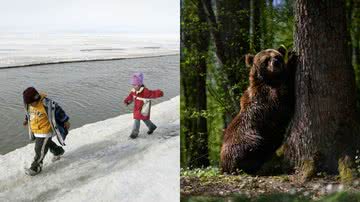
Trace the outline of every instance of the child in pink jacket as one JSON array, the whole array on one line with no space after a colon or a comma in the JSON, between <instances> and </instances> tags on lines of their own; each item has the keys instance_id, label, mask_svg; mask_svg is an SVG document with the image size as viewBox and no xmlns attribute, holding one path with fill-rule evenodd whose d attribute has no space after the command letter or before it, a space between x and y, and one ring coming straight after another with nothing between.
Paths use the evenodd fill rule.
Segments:
<instances>
[{"instance_id":1,"label":"child in pink jacket","mask_svg":"<svg viewBox=\"0 0 360 202\"><path fill-rule=\"evenodd\" d=\"M133 86L133 88L127 97L125 98L124 103L127 105L134 101L134 106L133 113L134 123L130 138L134 139L138 136L139 132L140 124L140 119L145 123L149 130L148 130L147 134L152 134L157 127L156 125L151 122L150 117L151 103L151 99L158 98L163 96L163 91L159 90L150 90L145 87L143 83L143 73L134 73L131 79L131 83Z\"/></svg>"}]
</instances>

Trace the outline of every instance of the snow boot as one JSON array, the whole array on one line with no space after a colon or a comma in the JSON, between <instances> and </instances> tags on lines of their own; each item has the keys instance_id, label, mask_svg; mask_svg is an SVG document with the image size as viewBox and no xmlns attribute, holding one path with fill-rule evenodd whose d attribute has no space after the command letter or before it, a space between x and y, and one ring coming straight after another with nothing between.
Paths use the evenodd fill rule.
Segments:
<instances>
[{"instance_id":1,"label":"snow boot","mask_svg":"<svg viewBox=\"0 0 360 202\"><path fill-rule=\"evenodd\" d=\"M130 138L134 139L138 137L138 133L136 133L132 132L130 136Z\"/></svg>"},{"instance_id":2,"label":"snow boot","mask_svg":"<svg viewBox=\"0 0 360 202\"><path fill-rule=\"evenodd\" d=\"M26 168L25 170L25 174L30 176L34 176L38 174L42 171L42 167L40 166L39 166L35 169L37 170L34 170L30 168Z\"/></svg>"},{"instance_id":3,"label":"snow boot","mask_svg":"<svg viewBox=\"0 0 360 202\"><path fill-rule=\"evenodd\" d=\"M51 161L54 162L60 160L61 156L64 154L65 150L61 150L63 151L59 154L58 155L54 155Z\"/></svg>"},{"instance_id":4,"label":"snow boot","mask_svg":"<svg viewBox=\"0 0 360 202\"><path fill-rule=\"evenodd\" d=\"M149 135L150 135L155 131L157 127L155 125L155 127L151 129L146 133Z\"/></svg>"}]
</instances>

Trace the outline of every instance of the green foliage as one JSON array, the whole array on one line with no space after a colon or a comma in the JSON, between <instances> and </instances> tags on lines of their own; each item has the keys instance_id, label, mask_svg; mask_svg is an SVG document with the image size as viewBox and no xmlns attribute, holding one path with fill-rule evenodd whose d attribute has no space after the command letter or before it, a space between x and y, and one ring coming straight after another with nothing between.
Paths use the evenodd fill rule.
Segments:
<instances>
[{"instance_id":1,"label":"green foliage","mask_svg":"<svg viewBox=\"0 0 360 202\"><path fill-rule=\"evenodd\" d=\"M227 197L222 197L224 198L218 197L205 197L201 196L193 197L187 197L181 198L180 202L224 202L229 201L244 202L248 202L250 199L247 197L240 195L241 196Z\"/></svg>"},{"instance_id":2,"label":"green foliage","mask_svg":"<svg viewBox=\"0 0 360 202\"><path fill-rule=\"evenodd\" d=\"M180 65L181 81L181 95L182 99L181 112L181 140L183 141L181 144L181 166L186 166L191 163L194 166L208 165L209 163L207 153L207 133L206 118L208 115L206 112L206 97L205 93L206 77L206 60L208 56L209 36L208 26L206 22L205 15L199 4L195 4L196 2L188 0L184 0L182 4L181 27L181 40L182 48Z\"/></svg>"},{"instance_id":3,"label":"green foliage","mask_svg":"<svg viewBox=\"0 0 360 202\"><path fill-rule=\"evenodd\" d=\"M356 64L356 63L352 66L354 66L355 77L356 81L356 97L357 105L357 109L360 113L360 64Z\"/></svg>"},{"instance_id":4,"label":"green foliage","mask_svg":"<svg viewBox=\"0 0 360 202\"><path fill-rule=\"evenodd\" d=\"M360 201L360 193L353 193L341 192L337 192L339 193L335 193L328 196L326 196L319 200L321 202L356 202Z\"/></svg>"},{"instance_id":5,"label":"green foliage","mask_svg":"<svg viewBox=\"0 0 360 202\"><path fill-rule=\"evenodd\" d=\"M287 194L272 194L268 195L265 195L260 197L252 198L241 195L228 197L190 197L181 199L182 202L225 202L229 201L244 202L252 201L257 202L307 202L311 201L311 200L302 196L299 196Z\"/></svg>"},{"instance_id":6,"label":"green foliage","mask_svg":"<svg viewBox=\"0 0 360 202\"><path fill-rule=\"evenodd\" d=\"M339 175L342 182L343 183L351 183L354 179L356 174L354 169L353 168L353 160L346 156L347 157L341 158L338 161L338 165Z\"/></svg>"},{"instance_id":7,"label":"green foliage","mask_svg":"<svg viewBox=\"0 0 360 202\"><path fill-rule=\"evenodd\" d=\"M324 202L355 202L360 201L360 193L355 193L339 192L323 197L318 200L311 200L310 198L299 195L285 194L276 193L272 194L263 195L259 197L248 197L241 195L234 196L228 197L186 197L181 198L181 202L224 202L228 201L243 202L253 201L254 202L311 202L315 201Z\"/></svg>"},{"instance_id":8,"label":"green foliage","mask_svg":"<svg viewBox=\"0 0 360 202\"><path fill-rule=\"evenodd\" d=\"M220 175L220 171L218 167L208 167L206 168L197 168L195 169L181 168L180 172L180 176L191 177L196 177L200 178L205 177L211 177L218 176Z\"/></svg>"},{"instance_id":9,"label":"green foliage","mask_svg":"<svg viewBox=\"0 0 360 202\"><path fill-rule=\"evenodd\" d=\"M242 90L247 86L248 82L247 76L248 74L246 70L243 69L246 68L239 65L236 69L236 67L231 68L225 65L220 69L216 64L214 65L208 65L208 80L207 84L208 96L213 98L213 100L217 102L217 111L223 115L230 114L233 116L235 116L237 112L236 108L234 105L238 107L241 94ZM232 71L239 71L246 79L241 79L235 84L231 86L229 83L228 78L226 71Z\"/></svg>"},{"instance_id":10,"label":"green foliage","mask_svg":"<svg viewBox=\"0 0 360 202\"><path fill-rule=\"evenodd\" d=\"M185 165L186 165L187 160L186 157L186 146L185 141L186 143L185 131L183 131L187 128L183 127L180 127L180 163L181 167ZM186 108L185 102L184 100L183 91L181 87L180 89L180 108L182 109ZM180 110L180 122L181 126L183 125L185 118L184 114L184 110Z\"/></svg>"},{"instance_id":11,"label":"green foliage","mask_svg":"<svg viewBox=\"0 0 360 202\"><path fill-rule=\"evenodd\" d=\"M283 5L278 7L274 8L273 16L271 24L274 31L273 40L273 47L278 47L283 44L287 47L293 47L293 42L294 24L293 3L293 1L285 1Z\"/></svg>"},{"instance_id":12,"label":"green foliage","mask_svg":"<svg viewBox=\"0 0 360 202\"><path fill-rule=\"evenodd\" d=\"M294 195L282 193L277 193L273 194L270 194L261 196L256 199L257 202L293 202L304 202L311 201L310 199L301 195Z\"/></svg>"},{"instance_id":13,"label":"green foliage","mask_svg":"<svg viewBox=\"0 0 360 202\"><path fill-rule=\"evenodd\" d=\"M210 165L215 166L219 166L220 152L222 142L224 122L223 121L223 111L224 109L220 106L218 104L213 97L208 95L207 111L212 114L214 115L212 117L207 119L208 125L209 143L208 141L209 149L209 153Z\"/></svg>"}]
</instances>

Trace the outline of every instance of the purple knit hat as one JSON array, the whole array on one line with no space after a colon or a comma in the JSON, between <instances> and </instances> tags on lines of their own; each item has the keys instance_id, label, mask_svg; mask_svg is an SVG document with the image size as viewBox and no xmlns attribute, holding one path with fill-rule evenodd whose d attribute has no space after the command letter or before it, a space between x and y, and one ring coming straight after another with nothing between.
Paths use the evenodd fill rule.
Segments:
<instances>
[{"instance_id":1,"label":"purple knit hat","mask_svg":"<svg viewBox=\"0 0 360 202\"><path fill-rule=\"evenodd\" d=\"M143 85L143 74L141 73L134 73L131 79L131 84L134 85L139 85L139 86Z\"/></svg>"}]
</instances>

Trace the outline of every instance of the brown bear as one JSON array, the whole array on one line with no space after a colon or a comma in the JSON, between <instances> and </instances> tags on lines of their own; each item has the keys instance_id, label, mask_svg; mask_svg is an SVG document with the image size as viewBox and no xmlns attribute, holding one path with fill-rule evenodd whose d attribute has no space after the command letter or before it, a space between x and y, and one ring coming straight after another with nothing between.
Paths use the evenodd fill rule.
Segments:
<instances>
[{"instance_id":1,"label":"brown bear","mask_svg":"<svg viewBox=\"0 0 360 202\"><path fill-rule=\"evenodd\" d=\"M254 56L248 54L245 59L246 65L250 67L249 80L250 85L243 94L240 102L241 110L224 131L224 135L223 144L221 150L221 171L230 174L242 170L249 174L253 174L260 169L264 162L272 156L281 145L288 125L291 119L294 108L294 82L296 57L294 53L289 54L289 59L286 64L284 60L286 50L282 47L277 50L273 49L262 50Z\"/></svg>"}]
</instances>

